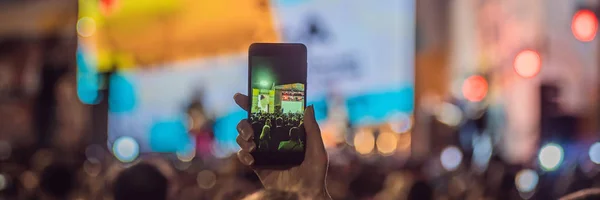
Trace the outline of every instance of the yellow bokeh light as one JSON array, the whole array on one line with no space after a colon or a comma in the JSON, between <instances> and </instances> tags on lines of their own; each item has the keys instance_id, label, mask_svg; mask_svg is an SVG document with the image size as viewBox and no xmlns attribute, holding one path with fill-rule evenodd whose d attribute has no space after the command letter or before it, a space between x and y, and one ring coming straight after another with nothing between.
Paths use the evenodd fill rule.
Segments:
<instances>
[{"instance_id":1,"label":"yellow bokeh light","mask_svg":"<svg viewBox=\"0 0 600 200\"><path fill-rule=\"evenodd\" d=\"M79 19L76 26L77 33L82 37L89 37L93 35L96 31L96 23L94 19L90 17L83 17Z\"/></svg>"},{"instance_id":2,"label":"yellow bokeh light","mask_svg":"<svg viewBox=\"0 0 600 200\"><path fill-rule=\"evenodd\" d=\"M217 177L215 173L211 171L207 170L202 170L204 171L199 172L196 179L198 186L199 187L203 189L209 189L213 187L216 183L217 181Z\"/></svg>"},{"instance_id":3,"label":"yellow bokeh light","mask_svg":"<svg viewBox=\"0 0 600 200\"><path fill-rule=\"evenodd\" d=\"M360 153L361 154L368 154L372 152L374 148L375 144L375 139L372 132L370 131L362 131L357 133L354 139L354 144L356 151Z\"/></svg>"},{"instance_id":4,"label":"yellow bokeh light","mask_svg":"<svg viewBox=\"0 0 600 200\"><path fill-rule=\"evenodd\" d=\"M399 136L397 143L397 150L400 151L406 151L410 150L411 144L411 136L410 131L409 133L403 134Z\"/></svg>"},{"instance_id":5,"label":"yellow bokeh light","mask_svg":"<svg viewBox=\"0 0 600 200\"><path fill-rule=\"evenodd\" d=\"M379 152L385 155L387 155L391 154L396 150L398 141L397 135L391 132L382 132L378 137L376 141L376 145Z\"/></svg>"}]
</instances>

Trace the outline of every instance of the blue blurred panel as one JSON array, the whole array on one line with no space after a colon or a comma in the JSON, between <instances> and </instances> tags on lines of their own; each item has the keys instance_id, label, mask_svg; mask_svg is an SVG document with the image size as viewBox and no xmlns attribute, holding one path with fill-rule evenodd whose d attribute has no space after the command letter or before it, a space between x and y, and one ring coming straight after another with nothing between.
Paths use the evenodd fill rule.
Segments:
<instances>
[{"instance_id":1,"label":"blue blurred panel","mask_svg":"<svg viewBox=\"0 0 600 200\"><path fill-rule=\"evenodd\" d=\"M293 6L304 3L311 1L309 0L279 0L275 2L278 4L284 6Z\"/></svg>"},{"instance_id":2,"label":"blue blurred panel","mask_svg":"<svg viewBox=\"0 0 600 200\"><path fill-rule=\"evenodd\" d=\"M238 123L243 119L247 119L247 112L241 109L236 111L229 114L216 119L214 126L214 131L217 142L223 143L234 142L238 134L236 128Z\"/></svg>"},{"instance_id":3,"label":"blue blurred panel","mask_svg":"<svg viewBox=\"0 0 600 200\"><path fill-rule=\"evenodd\" d=\"M414 110L414 90L411 86L394 91L390 91L374 93L370 93L363 95L348 98L346 102L348 109L350 123L357 125L365 125L376 124L386 122L389 115L397 112L410 113Z\"/></svg>"},{"instance_id":4,"label":"blue blurred panel","mask_svg":"<svg viewBox=\"0 0 600 200\"><path fill-rule=\"evenodd\" d=\"M100 78L98 74L95 70L95 66L93 66L93 62L86 56L81 47L79 47L76 52L77 68L77 93L78 97L82 103L87 104L94 104L98 103L99 99L99 82Z\"/></svg>"},{"instance_id":5,"label":"blue blurred panel","mask_svg":"<svg viewBox=\"0 0 600 200\"><path fill-rule=\"evenodd\" d=\"M180 119L181 120L165 121L161 121L156 123L151 127L149 136L148 138L150 146L152 152L175 152L184 150L191 145L191 141L184 123L184 120Z\"/></svg>"},{"instance_id":6,"label":"blue blurred panel","mask_svg":"<svg viewBox=\"0 0 600 200\"><path fill-rule=\"evenodd\" d=\"M125 76L121 74L115 74L110 77L109 90L109 112L127 112L131 111L135 108L136 102L136 95L134 86L130 80Z\"/></svg>"},{"instance_id":7,"label":"blue blurred panel","mask_svg":"<svg viewBox=\"0 0 600 200\"><path fill-rule=\"evenodd\" d=\"M307 103L309 106L312 105L314 106L315 116L315 118L319 123L327 118L327 110L328 112L327 102L325 98L320 98L320 99L316 101L312 101Z\"/></svg>"}]
</instances>

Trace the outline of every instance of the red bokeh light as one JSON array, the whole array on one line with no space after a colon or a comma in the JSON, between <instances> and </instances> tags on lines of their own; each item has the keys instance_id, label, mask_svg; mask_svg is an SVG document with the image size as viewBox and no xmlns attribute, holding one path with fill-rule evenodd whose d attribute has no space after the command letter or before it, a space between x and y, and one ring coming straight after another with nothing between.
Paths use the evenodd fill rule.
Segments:
<instances>
[{"instance_id":1,"label":"red bokeh light","mask_svg":"<svg viewBox=\"0 0 600 200\"><path fill-rule=\"evenodd\" d=\"M102 14L106 15L110 15L113 11L114 7L116 3L116 0L100 0L100 9L102 13Z\"/></svg>"},{"instance_id":2,"label":"red bokeh light","mask_svg":"<svg viewBox=\"0 0 600 200\"><path fill-rule=\"evenodd\" d=\"M531 50L524 50L519 53L515 58L513 65L514 68L516 73L520 76L526 78L530 78L535 76L540 72L541 68L541 58L539 53L535 51Z\"/></svg>"},{"instance_id":3,"label":"red bokeh light","mask_svg":"<svg viewBox=\"0 0 600 200\"><path fill-rule=\"evenodd\" d=\"M598 20L593 12L589 10L580 10L574 15L571 28L575 38L581 41L586 42L592 41L594 39L598 29Z\"/></svg>"},{"instance_id":4,"label":"red bokeh light","mask_svg":"<svg viewBox=\"0 0 600 200\"><path fill-rule=\"evenodd\" d=\"M487 81L484 77L477 75L473 75L466 79L463 84L462 88L463 96L468 100L472 102L478 102L482 100L486 97L488 90L488 85Z\"/></svg>"}]
</instances>

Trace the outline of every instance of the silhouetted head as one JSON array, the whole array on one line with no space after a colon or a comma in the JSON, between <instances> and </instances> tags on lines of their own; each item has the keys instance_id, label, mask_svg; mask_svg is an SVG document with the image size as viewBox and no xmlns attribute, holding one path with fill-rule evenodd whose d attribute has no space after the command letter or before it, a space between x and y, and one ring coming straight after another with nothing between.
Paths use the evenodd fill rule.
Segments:
<instances>
[{"instance_id":1,"label":"silhouetted head","mask_svg":"<svg viewBox=\"0 0 600 200\"><path fill-rule=\"evenodd\" d=\"M290 139L294 140L298 140L300 139L301 133L300 129L296 127L294 127L290 129L289 133Z\"/></svg>"},{"instance_id":2,"label":"silhouetted head","mask_svg":"<svg viewBox=\"0 0 600 200\"><path fill-rule=\"evenodd\" d=\"M124 170L120 173L117 178L114 185L114 200L129 200L133 199L156 200L163 200L167 199L168 191L168 180L157 168L152 165L144 163L141 163Z\"/></svg>"},{"instance_id":3,"label":"silhouetted head","mask_svg":"<svg viewBox=\"0 0 600 200\"><path fill-rule=\"evenodd\" d=\"M424 181L418 181L413 184L413 185L410 190L408 196L407 200L428 200L433 199L433 195L432 197L433 190L430 185L429 185Z\"/></svg>"},{"instance_id":4,"label":"silhouetted head","mask_svg":"<svg viewBox=\"0 0 600 200\"><path fill-rule=\"evenodd\" d=\"M283 124L283 118L279 117L276 119L276 125L278 126L282 126Z\"/></svg>"},{"instance_id":5,"label":"silhouetted head","mask_svg":"<svg viewBox=\"0 0 600 200\"><path fill-rule=\"evenodd\" d=\"M44 169L41 175L40 188L44 194L54 197L58 199L66 199L73 189L75 181L75 177L74 170L68 166L63 164L51 164Z\"/></svg>"}]
</instances>

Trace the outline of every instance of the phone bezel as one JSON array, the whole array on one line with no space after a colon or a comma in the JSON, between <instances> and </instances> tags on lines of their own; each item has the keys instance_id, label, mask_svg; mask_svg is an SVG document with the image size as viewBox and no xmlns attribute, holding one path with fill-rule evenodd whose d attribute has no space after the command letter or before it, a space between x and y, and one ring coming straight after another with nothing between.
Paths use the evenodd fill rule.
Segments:
<instances>
[{"instance_id":1,"label":"phone bezel","mask_svg":"<svg viewBox=\"0 0 600 200\"><path fill-rule=\"evenodd\" d=\"M304 81L305 87L304 106L306 109L307 83L307 49L305 45L300 43L254 43L249 47L248 60L248 84L247 88L249 99L248 105L252 105L252 86L251 88L252 78L251 74L252 68L252 58L256 56L273 57L294 57L301 56L300 60L304 60L303 67ZM306 149L306 144L303 152L260 152L256 151L250 152L254 159L254 166L261 168L274 168L279 169L293 167L301 164L304 160ZM249 120L252 111L248 111L247 114Z\"/></svg>"}]
</instances>

